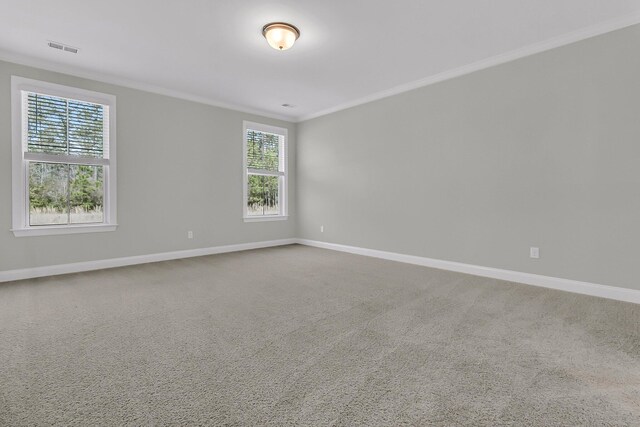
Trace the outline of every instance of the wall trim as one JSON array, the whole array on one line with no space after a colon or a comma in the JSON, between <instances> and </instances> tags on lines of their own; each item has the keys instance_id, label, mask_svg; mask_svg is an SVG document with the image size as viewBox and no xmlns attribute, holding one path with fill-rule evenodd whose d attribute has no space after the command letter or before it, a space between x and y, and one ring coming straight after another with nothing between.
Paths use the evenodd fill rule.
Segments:
<instances>
[{"instance_id":1,"label":"wall trim","mask_svg":"<svg viewBox=\"0 0 640 427\"><path fill-rule=\"evenodd\" d=\"M277 114L253 108L220 101L206 97L179 90L170 89L135 80L117 77L112 75L97 71L92 71L32 57L10 52L0 49L0 60L20 65L27 66L99 82L123 87L198 103L243 113L279 120L295 124L295 120L290 116L281 114Z\"/></svg>"},{"instance_id":2,"label":"wall trim","mask_svg":"<svg viewBox=\"0 0 640 427\"><path fill-rule=\"evenodd\" d=\"M297 239L290 238L285 239L210 247L134 256L73 263L12 270L0 271L0 282L4 282L25 279L104 269L133 265L178 259L202 256L271 247L293 244L297 243Z\"/></svg>"},{"instance_id":3,"label":"wall trim","mask_svg":"<svg viewBox=\"0 0 640 427\"><path fill-rule=\"evenodd\" d=\"M539 53L581 41L590 38L627 27L640 23L640 13L634 13L616 18L568 33L487 58L411 82L400 85L360 98L313 113L297 117L295 121L300 122L316 118L406 92L448 80Z\"/></svg>"},{"instance_id":4,"label":"wall trim","mask_svg":"<svg viewBox=\"0 0 640 427\"><path fill-rule=\"evenodd\" d=\"M559 290L569 292L640 304L640 290L598 284L567 279L449 261L411 255L299 238L284 239L219 246L107 259L12 270L0 271L0 283L11 281L81 272L164 261L279 246L297 244L366 256L462 273Z\"/></svg>"},{"instance_id":5,"label":"wall trim","mask_svg":"<svg viewBox=\"0 0 640 427\"><path fill-rule=\"evenodd\" d=\"M500 54L469 64L388 89L309 114L295 117L287 115L273 113L244 106L228 103L178 90L170 89L130 79L122 78L96 71L92 71L19 54L0 49L0 60L101 82L144 91L254 115L280 120L291 123L298 123L409 91L451 79L549 50L634 25L640 23L640 13L632 13L549 39Z\"/></svg>"},{"instance_id":6,"label":"wall trim","mask_svg":"<svg viewBox=\"0 0 640 427\"><path fill-rule=\"evenodd\" d=\"M403 254L332 243L303 239L296 239L296 242L303 245L366 256L462 273L519 283L599 297L640 304L640 290L636 290L573 280L488 267Z\"/></svg>"}]
</instances>

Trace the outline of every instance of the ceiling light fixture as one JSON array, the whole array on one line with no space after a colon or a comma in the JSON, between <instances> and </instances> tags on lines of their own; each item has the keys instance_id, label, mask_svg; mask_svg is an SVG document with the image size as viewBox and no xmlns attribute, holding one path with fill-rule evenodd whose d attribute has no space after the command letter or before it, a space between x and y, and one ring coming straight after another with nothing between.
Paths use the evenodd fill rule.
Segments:
<instances>
[{"instance_id":1,"label":"ceiling light fixture","mask_svg":"<svg viewBox=\"0 0 640 427\"><path fill-rule=\"evenodd\" d=\"M291 48L300 35L300 31L294 26L290 24L279 22L274 22L265 25L262 30L263 35L266 39L270 46L277 50L286 50Z\"/></svg>"}]
</instances>

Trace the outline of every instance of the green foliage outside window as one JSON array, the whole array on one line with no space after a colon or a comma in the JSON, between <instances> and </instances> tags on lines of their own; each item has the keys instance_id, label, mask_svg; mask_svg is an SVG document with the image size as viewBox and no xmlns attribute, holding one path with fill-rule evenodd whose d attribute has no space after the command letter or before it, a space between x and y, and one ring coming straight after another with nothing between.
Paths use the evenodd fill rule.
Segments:
<instances>
[{"instance_id":1,"label":"green foliage outside window","mask_svg":"<svg viewBox=\"0 0 640 427\"><path fill-rule=\"evenodd\" d=\"M276 172L280 172L280 136L263 132L247 130L247 168L260 171ZM278 213L277 210L279 202L279 177L253 174L249 171L248 180L248 197L247 202L249 212L255 214L271 214Z\"/></svg>"},{"instance_id":2,"label":"green foliage outside window","mask_svg":"<svg viewBox=\"0 0 640 427\"><path fill-rule=\"evenodd\" d=\"M96 104L34 93L29 93L27 99L27 124L28 152L55 155L79 156L85 158L102 158L104 148L104 106ZM31 161L29 165L29 203L33 222L39 223L43 219L32 216L50 212L82 212L103 211L103 166L95 165L82 165L59 162L48 163Z\"/></svg>"},{"instance_id":3,"label":"green foliage outside window","mask_svg":"<svg viewBox=\"0 0 640 427\"><path fill-rule=\"evenodd\" d=\"M30 164L29 177L29 199L31 208L50 209L61 211L65 211L69 208L79 208L85 211L92 211L103 207L103 172L101 166L95 166L37 163Z\"/></svg>"}]
</instances>

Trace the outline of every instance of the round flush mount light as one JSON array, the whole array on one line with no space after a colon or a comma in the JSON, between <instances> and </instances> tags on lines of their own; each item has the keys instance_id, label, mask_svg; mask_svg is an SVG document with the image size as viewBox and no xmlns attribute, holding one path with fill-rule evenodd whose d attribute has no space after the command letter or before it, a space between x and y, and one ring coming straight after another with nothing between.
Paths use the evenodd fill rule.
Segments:
<instances>
[{"instance_id":1,"label":"round flush mount light","mask_svg":"<svg viewBox=\"0 0 640 427\"><path fill-rule=\"evenodd\" d=\"M291 48L300 35L300 31L293 25L281 22L274 22L265 25L262 30L263 35L266 39L269 45L275 49L281 51Z\"/></svg>"}]
</instances>

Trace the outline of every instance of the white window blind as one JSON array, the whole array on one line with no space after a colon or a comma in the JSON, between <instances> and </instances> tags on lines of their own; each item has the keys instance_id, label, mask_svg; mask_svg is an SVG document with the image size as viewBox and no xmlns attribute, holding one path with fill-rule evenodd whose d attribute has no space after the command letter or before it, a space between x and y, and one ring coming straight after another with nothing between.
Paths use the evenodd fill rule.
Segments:
<instances>
[{"instance_id":1,"label":"white window blind","mask_svg":"<svg viewBox=\"0 0 640 427\"><path fill-rule=\"evenodd\" d=\"M55 154L62 154L100 158L104 157L105 121L105 106L102 105L28 92L26 97L28 121L28 151Z\"/></svg>"}]
</instances>

